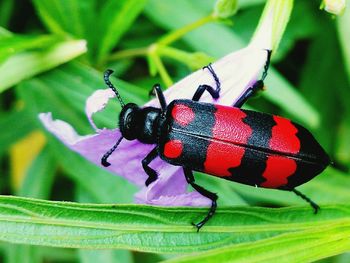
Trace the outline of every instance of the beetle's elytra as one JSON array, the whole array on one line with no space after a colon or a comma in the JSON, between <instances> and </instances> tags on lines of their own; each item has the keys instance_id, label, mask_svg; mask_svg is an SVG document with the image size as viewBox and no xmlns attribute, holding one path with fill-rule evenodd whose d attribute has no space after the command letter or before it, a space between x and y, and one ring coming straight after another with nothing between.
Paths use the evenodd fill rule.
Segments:
<instances>
[{"instance_id":1,"label":"beetle's elytra","mask_svg":"<svg viewBox=\"0 0 350 263\"><path fill-rule=\"evenodd\" d=\"M212 205L206 217L195 225L198 230L215 214L217 195L196 184L192 171L199 171L232 181L248 185L292 191L310 204L317 213L319 206L294 188L305 183L323 171L330 163L329 157L310 132L305 128L285 118L264 113L240 109L247 99L253 95L264 86L263 82L266 77L272 51L268 51L267 61L261 78L231 107L198 102L205 90L209 92L213 98L218 98L220 91L220 82L211 65L205 67L212 75L216 83L216 88L206 85L200 85L191 100L174 100L168 106L159 85L153 87L160 103L161 108L149 107L141 108L132 103L124 104L118 92L110 81L109 76L113 71L107 70L104 77L105 82L116 94L122 106L122 110L119 117L119 126L122 136L113 147L102 157L101 162L103 166L109 166L107 159L118 146L122 139L132 140L136 139L145 144L156 144L155 148L143 159L142 166L149 177L145 182L147 186L157 179L157 173L148 165L158 156L172 165L182 166L187 182L202 195L212 200Z\"/></svg>"}]
</instances>

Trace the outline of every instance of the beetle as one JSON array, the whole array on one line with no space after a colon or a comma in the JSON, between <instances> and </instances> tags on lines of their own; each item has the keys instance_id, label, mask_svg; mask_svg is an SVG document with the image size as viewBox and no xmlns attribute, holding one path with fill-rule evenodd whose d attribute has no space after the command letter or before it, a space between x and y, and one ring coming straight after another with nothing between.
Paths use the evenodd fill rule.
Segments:
<instances>
[{"instance_id":1,"label":"beetle","mask_svg":"<svg viewBox=\"0 0 350 263\"><path fill-rule=\"evenodd\" d=\"M104 75L105 84L114 91L122 107L119 119L119 126L122 136L116 143L101 159L101 164L106 167L111 164L106 160L116 149L124 137L127 140L136 140L146 144L156 144L155 148L142 160L142 166L148 177L145 183L146 187L157 179L157 172L148 165L158 156L172 165L182 166L186 180L195 190L212 201L209 211L205 218L195 225L198 231L214 214L217 207L217 194L209 191L196 183L192 171L202 172L228 180L257 187L270 188L291 191L309 203L317 214L319 206L309 198L294 188L307 182L320 173L329 165L330 160L327 154L309 131L300 125L280 116L248 110L241 109L242 105L252 96L264 87L264 82L270 62L271 51L268 50L267 59L261 79L248 89L232 107L200 102L198 102L205 91L209 92L214 99L219 98L220 88L220 81L211 64L203 68L209 70L215 81L216 88L206 85L200 85L191 100L183 99L173 100L168 106L159 84L154 85L153 89L160 103L160 108L150 107L141 108L133 103L124 104L123 100L109 79L113 71L108 69Z\"/></svg>"}]
</instances>

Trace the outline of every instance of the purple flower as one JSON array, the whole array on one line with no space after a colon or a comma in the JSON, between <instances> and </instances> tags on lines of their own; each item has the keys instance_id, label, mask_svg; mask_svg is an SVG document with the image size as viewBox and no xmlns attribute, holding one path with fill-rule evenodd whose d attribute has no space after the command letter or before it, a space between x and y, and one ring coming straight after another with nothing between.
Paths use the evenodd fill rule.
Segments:
<instances>
[{"instance_id":1,"label":"purple flower","mask_svg":"<svg viewBox=\"0 0 350 263\"><path fill-rule=\"evenodd\" d=\"M187 192L187 184L181 167L170 165L158 157L149 165L158 172L158 179L146 188L145 183L147 176L142 167L141 161L154 147L154 145L146 145L135 140L133 141L122 140L116 151L107 160L112 164L108 167L101 166L101 158L116 142L122 136L118 129L111 130L97 128L92 119L93 114L103 109L107 102L116 95L109 89L95 91L88 99L86 105L86 114L96 133L88 136L81 136L66 122L52 119L51 113L42 113L38 116L46 128L65 144L69 148L102 168L127 179L141 188L134 198L136 202L156 205L173 206L205 206L210 205L210 201L195 191ZM219 78L221 83L220 98L214 101L206 91L200 100L202 101L226 105L233 105L247 88L251 87L260 76L261 70L266 62L267 54L266 49L272 48L269 42L271 35L265 30L259 30L263 35L256 34L254 40L248 47L232 53L215 62L212 66ZM164 94L168 103L175 99L183 98L191 99L199 85L204 84L215 86L215 82L208 70L200 69L180 81L165 91ZM157 100L153 99L144 106L159 106Z\"/></svg>"}]
</instances>

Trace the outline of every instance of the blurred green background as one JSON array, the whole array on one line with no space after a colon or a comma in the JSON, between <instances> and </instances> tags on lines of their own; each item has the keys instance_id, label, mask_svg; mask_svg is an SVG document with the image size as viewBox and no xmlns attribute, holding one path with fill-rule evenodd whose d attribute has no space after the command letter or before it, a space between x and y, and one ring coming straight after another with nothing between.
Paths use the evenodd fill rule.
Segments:
<instances>
[{"instance_id":1,"label":"blurred green background","mask_svg":"<svg viewBox=\"0 0 350 263\"><path fill-rule=\"evenodd\" d=\"M143 103L149 99L148 93L153 84L158 82L166 87L208 63L244 46L248 43L258 23L265 1L253 0L239 2L237 14L223 21L213 21L205 23L169 45L170 51L159 49L152 53L148 48L168 33L206 17L213 12L214 0L178 0L174 1L152 0L86 0L38 0L28 1L0 0L0 175L0 189L2 195L16 195L36 198L94 203L132 203L136 187L122 179L98 168L72 152L44 130L37 118L39 112L52 112L54 117L70 122L82 135L93 132L84 114L85 99L96 89L104 88L102 73L106 68L113 68L123 97L128 101ZM300 1L295 1L290 20L278 50L274 55L270 72L266 80L267 90L260 98L248 101L249 106L260 111L278 114L293 119L310 129L334 161L335 165L301 189L318 203L349 203L350 199L350 105L349 101L350 95L350 15L348 11L342 17L336 17L319 9L319 1ZM95 251L13 245L2 242L0 246L0 260L6 262L154 262L164 260L168 256L118 250ZM200 183L219 193L221 205L258 205L272 207L279 207L303 202L289 193L270 190L254 189L202 175L198 175ZM116 127L119 105L111 102L105 112L97 114L96 121L100 127ZM346 255L328 258L326 262L349 262L350 258Z\"/></svg>"}]
</instances>

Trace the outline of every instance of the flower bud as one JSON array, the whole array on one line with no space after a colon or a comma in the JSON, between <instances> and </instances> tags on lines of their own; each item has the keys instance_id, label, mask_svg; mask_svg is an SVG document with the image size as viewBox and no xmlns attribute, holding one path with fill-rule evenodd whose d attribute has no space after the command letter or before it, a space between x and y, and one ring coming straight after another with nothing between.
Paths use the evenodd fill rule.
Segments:
<instances>
[{"instance_id":1,"label":"flower bud","mask_svg":"<svg viewBox=\"0 0 350 263\"><path fill-rule=\"evenodd\" d=\"M214 7L214 16L223 19L228 18L236 13L238 8L238 1L236 0L217 0Z\"/></svg>"},{"instance_id":2,"label":"flower bud","mask_svg":"<svg viewBox=\"0 0 350 263\"><path fill-rule=\"evenodd\" d=\"M346 7L346 1L344 0L323 0L320 8L323 9L328 12L335 15L341 15L344 11Z\"/></svg>"}]
</instances>

